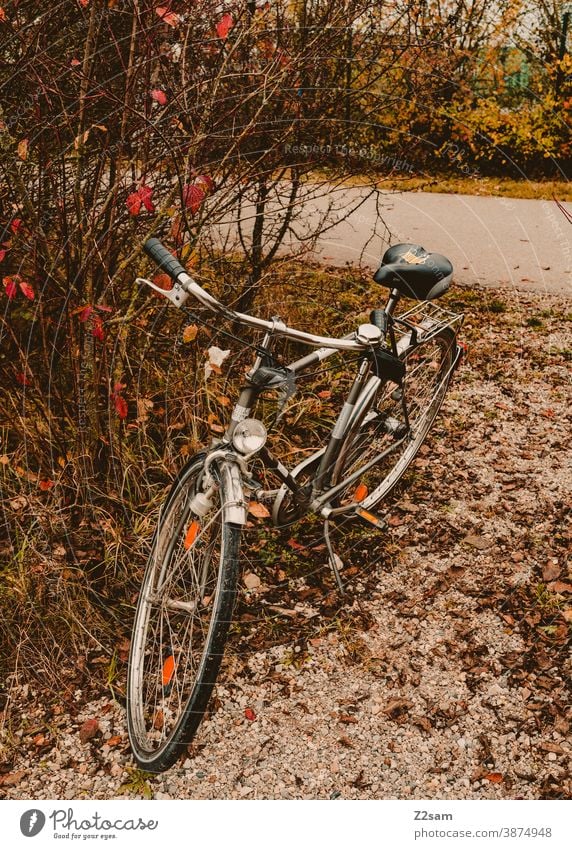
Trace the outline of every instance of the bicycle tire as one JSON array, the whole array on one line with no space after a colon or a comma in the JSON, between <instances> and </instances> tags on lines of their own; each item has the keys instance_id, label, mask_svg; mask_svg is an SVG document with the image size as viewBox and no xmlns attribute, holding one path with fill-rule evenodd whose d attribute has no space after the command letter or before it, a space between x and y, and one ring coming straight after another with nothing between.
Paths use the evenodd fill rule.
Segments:
<instances>
[{"instance_id":1,"label":"bicycle tire","mask_svg":"<svg viewBox=\"0 0 572 849\"><path fill-rule=\"evenodd\" d=\"M340 505L358 493L360 506L370 510L389 494L403 476L420 449L443 403L452 374L456 349L456 334L448 327L429 338L405 349L399 357L407 365L402 389L408 409L410 432L402 446L389 454L337 496L336 504ZM391 445L399 437L387 432L387 420L403 421L402 401L394 398L396 384L386 381L381 383L371 403L364 409L353 423L343 443L332 476L332 486L336 485ZM359 494L359 486L364 486L366 494Z\"/></svg>"},{"instance_id":2,"label":"bicycle tire","mask_svg":"<svg viewBox=\"0 0 572 849\"><path fill-rule=\"evenodd\" d=\"M152 542L135 614L128 666L127 689L127 721L129 738L135 760L143 770L160 773L172 766L196 733L207 707L219 670L231 622L238 584L240 528L223 521L221 505L228 500L215 464L211 468L218 485L213 495L213 510L199 520L190 513L190 501L200 483L205 456L198 456L188 463L173 485L162 510Z\"/></svg>"}]
</instances>

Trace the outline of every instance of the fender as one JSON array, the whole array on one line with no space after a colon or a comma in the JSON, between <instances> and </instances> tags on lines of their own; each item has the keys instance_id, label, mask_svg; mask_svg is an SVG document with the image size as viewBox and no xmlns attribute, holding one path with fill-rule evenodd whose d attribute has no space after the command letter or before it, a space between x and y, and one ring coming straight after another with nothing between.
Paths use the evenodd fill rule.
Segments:
<instances>
[{"instance_id":1,"label":"fender","mask_svg":"<svg viewBox=\"0 0 572 849\"><path fill-rule=\"evenodd\" d=\"M242 477L239 461L231 459L225 459L219 466L223 488L227 495L228 500L223 505L223 518L226 523L242 526L246 524L247 518L247 507L244 496Z\"/></svg>"}]
</instances>

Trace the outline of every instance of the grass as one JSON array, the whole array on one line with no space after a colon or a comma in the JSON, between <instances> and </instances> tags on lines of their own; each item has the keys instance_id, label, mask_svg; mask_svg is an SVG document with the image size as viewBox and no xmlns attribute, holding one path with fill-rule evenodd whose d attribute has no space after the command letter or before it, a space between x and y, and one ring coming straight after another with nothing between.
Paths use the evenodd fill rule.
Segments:
<instances>
[{"instance_id":1,"label":"grass","mask_svg":"<svg viewBox=\"0 0 572 849\"><path fill-rule=\"evenodd\" d=\"M503 197L544 200L552 200L557 199L562 202L572 202L572 181L545 179L544 180L514 179L506 177L492 177L488 176L466 177L460 174L437 174L433 175L418 175L407 177L393 177L389 175L380 175L377 181L377 188L386 191L442 193L492 197ZM371 178L357 174L347 179L344 184L350 186L371 185ZM317 174L315 179L323 179L323 175Z\"/></svg>"}]
</instances>

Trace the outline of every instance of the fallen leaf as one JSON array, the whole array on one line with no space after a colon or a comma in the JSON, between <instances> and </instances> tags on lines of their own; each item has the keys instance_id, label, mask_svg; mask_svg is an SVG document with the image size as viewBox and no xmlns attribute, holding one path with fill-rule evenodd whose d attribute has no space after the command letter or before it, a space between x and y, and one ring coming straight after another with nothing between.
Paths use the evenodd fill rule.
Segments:
<instances>
[{"instance_id":1,"label":"fallen leaf","mask_svg":"<svg viewBox=\"0 0 572 849\"><path fill-rule=\"evenodd\" d=\"M558 754L565 754L565 750L558 744L548 741L546 742L540 743L539 748L544 751L548 752L552 752Z\"/></svg>"},{"instance_id":2,"label":"fallen leaf","mask_svg":"<svg viewBox=\"0 0 572 849\"><path fill-rule=\"evenodd\" d=\"M503 781L503 777L502 773L495 772L486 773L483 777L493 783L499 783Z\"/></svg>"},{"instance_id":3,"label":"fallen leaf","mask_svg":"<svg viewBox=\"0 0 572 849\"><path fill-rule=\"evenodd\" d=\"M44 479L39 481L38 485L40 490L43 491L48 491L53 488L54 484L55 483L51 480L47 479Z\"/></svg>"},{"instance_id":4,"label":"fallen leaf","mask_svg":"<svg viewBox=\"0 0 572 849\"><path fill-rule=\"evenodd\" d=\"M79 731L79 735L81 743L84 744L93 738L98 733L99 729L99 724L97 719L89 719L84 722Z\"/></svg>"},{"instance_id":5,"label":"fallen leaf","mask_svg":"<svg viewBox=\"0 0 572 849\"><path fill-rule=\"evenodd\" d=\"M28 151L29 143L28 139L24 139L19 142L17 149L18 157L23 161L27 160L28 156Z\"/></svg>"},{"instance_id":6,"label":"fallen leaf","mask_svg":"<svg viewBox=\"0 0 572 849\"><path fill-rule=\"evenodd\" d=\"M480 550L485 550L493 545L492 541L483 537L476 535L469 535L464 538L463 542L476 548Z\"/></svg>"},{"instance_id":7,"label":"fallen leaf","mask_svg":"<svg viewBox=\"0 0 572 849\"><path fill-rule=\"evenodd\" d=\"M244 712L245 717L247 720L252 721L256 720L256 715L253 709L251 708L246 708Z\"/></svg>"},{"instance_id":8,"label":"fallen leaf","mask_svg":"<svg viewBox=\"0 0 572 849\"><path fill-rule=\"evenodd\" d=\"M0 776L0 786L13 786L17 784L24 778L26 774L26 770L22 770L12 773L8 773Z\"/></svg>"},{"instance_id":9,"label":"fallen leaf","mask_svg":"<svg viewBox=\"0 0 572 849\"><path fill-rule=\"evenodd\" d=\"M343 746L347 748L352 748L355 746L354 745L351 739L344 735L339 738L338 742Z\"/></svg>"},{"instance_id":10,"label":"fallen leaf","mask_svg":"<svg viewBox=\"0 0 572 849\"><path fill-rule=\"evenodd\" d=\"M249 502L248 512L257 518L267 518L270 516L270 512L264 504L254 501Z\"/></svg>"},{"instance_id":11,"label":"fallen leaf","mask_svg":"<svg viewBox=\"0 0 572 849\"><path fill-rule=\"evenodd\" d=\"M550 562L543 567L542 572L543 580L546 582L555 581L559 576L561 571L561 567L557 564Z\"/></svg>"},{"instance_id":12,"label":"fallen leaf","mask_svg":"<svg viewBox=\"0 0 572 849\"><path fill-rule=\"evenodd\" d=\"M158 709L155 713L153 721L153 727L157 730L162 730L164 726L164 715L162 710Z\"/></svg>"},{"instance_id":13,"label":"fallen leaf","mask_svg":"<svg viewBox=\"0 0 572 849\"><path fill-rule=\"evenodd\" d=\"M416 725L423 729L424 731L429 732L432 730L432 725L428 718L420 716L412 717L412 722Z\"/></svg>"},{"instance_id":14,"label":"fallen leaf","mask_svg":"<svg viewBox=\"0 0 572 849\"><path fill-rule=\"evenodd\" d=\"M182 338L184 343L189 343L195 340L197 336L198 332L198 328L196 324L191 324L184 328Z\"/></svg>"},{"instance_id":15,"label":"fallen leaf","mask_svg":"<svg viewBox=\"0 0 572 849\"><path fill-rule=\"evenodd\" d=\"M340 715L338 719L339 723L350 724L356 724L358 723L358 719L354 716L350 715Z\"/></svg>"},{"instance_id":16,"label":"fallen leaf","mask_svg":"<svg viewBox=\"0 0 572 849\"><path fill-rule=\"evenodd\" d=\"M290 538L287 542L287 545L291 548L295 550L303 551L306 550L306 546L300 543L294 538Z\"/></svg>"},{"instance_id":17,"label":"fallen leaf","mask_svg":"<svg viewBox=\"0 0 572 849\"><path fill-rule=\"evenodd\" d=\"M562 616L565 620L567 622L572 623L572 607L566 609L562 611Z\"/></svg>"},{"instance_id":18,"label":"fallen leaf","mask_svg":"<svg viewBox=\"0 0 572 849\"><path fill-rule=\"evenodd\" d=\"M115 735L117 736L113 736L106 741L108 746L111 747L117 746L121 743L122 739L119 735Z\"/></svg>"},{"instance_id":19,"label":"fallen leaf","mask_svg":"<svg viewBox=\"0 0 572 849\"><path fill-rule=\"evenodd\" d=\"M386 714L391 718L395 718L401 714L408 711L413 704L410 700L402 698L397 698L389 701L383 711Z\"/></svg>"},{"instance_id":20,"label":"fallen leaf","mask_svg":"<svg viewBox=\"0 0 572 849\"><path fill-rule=\"evenodd\" d=\"M563 593L572 593L572 584L568 583L558 580L547 583L548 589L556 593L562 594Z\"/></svg>"},{"instance_id":21,"label":"fallen leaf","mask_svg":"<svg viewBox=\"0 0 572 849\"><path fill-rule=\"evenodd\" d=\"M252 573L246 573L243 578L243 582L247 589L251 590L256 589L261 586L261 580L256 574Z\"/></svg>"}]
</instances>

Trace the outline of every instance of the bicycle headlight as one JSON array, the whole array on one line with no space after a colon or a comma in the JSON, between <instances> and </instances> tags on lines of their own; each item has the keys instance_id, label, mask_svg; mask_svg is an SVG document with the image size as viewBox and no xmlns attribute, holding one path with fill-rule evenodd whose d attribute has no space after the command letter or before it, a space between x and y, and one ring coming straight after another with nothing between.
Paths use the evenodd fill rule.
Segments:
<instances>
[{"instance_id":1,"label":"bicycle headlight","mask_svg":"<svg viewBox=\"0 0 572 849\"><path fill-rule=\"evenodd\" d=\"M267 432L263 423L258 420L251 418L247 418L238 424L235 429L232 436L232 441L234 446L238 452L244 455L247 455L259 452L266 442L267 436Z\"/></svg>"}]
</instances>

